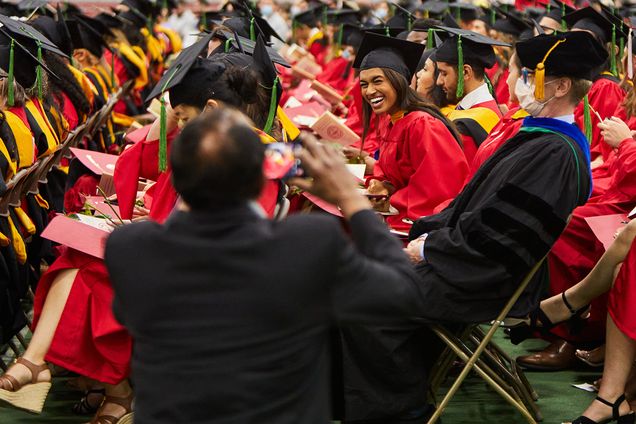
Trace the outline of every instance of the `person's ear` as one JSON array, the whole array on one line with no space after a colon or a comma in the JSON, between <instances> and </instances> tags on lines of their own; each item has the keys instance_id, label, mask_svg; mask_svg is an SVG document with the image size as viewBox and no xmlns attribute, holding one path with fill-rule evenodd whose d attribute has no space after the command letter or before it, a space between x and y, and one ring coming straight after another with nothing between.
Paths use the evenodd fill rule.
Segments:
<instances>
[{"instance_id":1,"label":"person's ear","mask_svg":"<svg viewBox=\"0 0 636 424\"><path fill-rule=\"evenodd\" d=\"M572 87L572 80L569 78L560 78L556 84L555 91L555 97L559 98L567 96L570 91Z\"/></svg>"},{"instance_id":2,"label":"person's ear","mask_svg":"<svg viewBox=\"0 0 636 424\"><path fill-rule=\"evenodd\" d=\"M208 99L204 108L204 111L208 110L212 110L217 108L219 107L219 103L216 100L212 99Z\"/></svg>"},{"instance_id":3,"label":"person's ear","mask_svg":"<svg viewBox=\"0 0 636 424\"><path fill-rule=\"evenodd\" d=\"M471 66L467 64L464 64L463 69L463 74L464 80L465 82L469 81L474 78L474 74L473 70ZM458 75L458 79L462 77L462 75Z\"/></svg>"}]
</instances>

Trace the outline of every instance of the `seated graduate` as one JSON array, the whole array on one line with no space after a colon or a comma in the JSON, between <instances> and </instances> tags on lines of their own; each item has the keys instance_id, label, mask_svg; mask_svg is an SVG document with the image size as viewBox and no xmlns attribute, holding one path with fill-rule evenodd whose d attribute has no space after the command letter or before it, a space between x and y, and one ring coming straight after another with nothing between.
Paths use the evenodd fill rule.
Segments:
<instances>
[{"instance_id":1,"label":"seated graduate","mask_svg":"<svg viewBox=\"0 0 636 424\"><path fill-rule=\"evenodd\" d=\"M438 27L447 33L447 38L437 49L433 58L439 70L439 75L436 82L444 89L450 104L456 104L455 110L451 111L447 118L453 121L462 135L464 152L470 164L476 151L492 129L500 121L501 113L496 101L490 92L485 79L485 71L496 63L496 57L492 46L509 46L506 44L470 31L462 30L448 27ZM444 32L438 32L442 37Z\"/></svg>"},{"instance_id":2,"label":"seated graduate","mask_svg":"<svg viewBox=\"0 0 636 424\"><path fill-rule=\"evenodd\" d=\"M592 424L613 422L631 424L636 421L633 410L636 404L636 314L633 305L636 300L636 280L634 275L636 263L636 244L632 243L636 235L636 220L632 220L625 228L621 229L613 242L588 274L567 290L542 301L540 306L550 317L552 323L562 323L571 319L572 313L562 299L567 299L574 304L581 305L591 304L596 299L605 297L609 292L609 316L606 312L607 340L605 366L598 396L588 407L582 416L574 420L571 424ZM537 329L547 334L551 328L542 326ZM532 322L532 317L526 320Z\"/></svg>"},{"instance_id":3,"label":"seated graduate","mask_svg":"<svg viewBox=\"0 0 636 424\"><path fill-rule=\"evenodd\" d=\"M438 204L455 196L461 189L468 167L461 149L459 136L450 123L440 112L417 94L409 85L416 66L424 49L423 45L367 32L362 42L354 66L360 70L360 88L364 102L363 109L366 131L373 115L390 117L390 121L380 139L379 157L375 165L374 174L368 181L368 193L388 198L377 202L377 207L386 212L391 204L398 212L387 219L387 224L396 229L409 229L409 224L404 222L405 217L412 220L430 214Z\"/></svg>"},{"instance_id":4,"label":"seated graduate","mask_svg":"<svg viewBox=\"0 0 636 424\"><path fill-rule=\"evenodd\" d=\"M517 44L517 54L524 69L519 84L524 84L516 94L533 116L526 118L520 132L510 139L485 162L455 200L441 213L417 220L412 227L407 251L417 263L416 269L421 278L420 291L425 308L417 315L425 321L475 323L494 319L530 269L545 256L566 226L567 219L575 207L586 202L591 190L588 143L584 135L573 123L573 109L589 88L593 72L608 56L590 34L578 31L555 36L542 35ZM367 419L396 417L421 411L426 398L426 354L431 345L414 334L421 328L414 325L411 330L401 327L367 327L343 328L344 369L346 410L373 411L373 415L365 413ZM537 305L548 264L544 264L511 312L511 316L524 316ZM583 58L579 51L589 52Z\"/></svg>"},{"instance_id":5,"label":"seated graduate","mask_svg":"<svg viewBox=\"0 0 636 424\"><path fill-rule=\"evenodd\" d=\"M329 421L328 366L329 329L334 318L349 322L406 320L418 309L413 270L399 243L376 217L368 200L357 192L357 181L347 170L339 153L308 136L303 142L308 150L297 155L312 180L298 179L291 182L341 207L356 244L349 241L337 219L323 215L295 215L282 222L264 220L253 204L265 179L262 173L265 149L248 118L224 106L189 121L173 144L171 156L174 184L184 204L163 226L152 222L134 223L114 231L106 244L106 262L116 291L113 307L116 315L136 340L132 366L137 394L135 424L250 422L281 424L324 424Z\"/></svg>"},{"instance_id":6,"label":"seated graduate","mask_svg":"<svg viewBox=\"0 0 636 424\"><path fill-rule=\"evenodd\" d=\"M415 76L411 85L418 93L421 96L426 100L439 108L442 113L446 116L454 109L454 105L450 105L447 97L442 87L438 86L436 82L439 75L439 70L436 63L432 59L436 49L431 48L424 51L417 66Z\"/></svg>"}]
</instances>

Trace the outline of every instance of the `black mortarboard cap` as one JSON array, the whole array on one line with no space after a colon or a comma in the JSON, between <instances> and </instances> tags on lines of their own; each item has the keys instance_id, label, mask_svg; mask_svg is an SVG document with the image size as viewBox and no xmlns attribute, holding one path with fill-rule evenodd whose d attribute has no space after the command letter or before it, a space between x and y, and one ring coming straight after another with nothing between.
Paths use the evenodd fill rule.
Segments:
<instances>
[{"instance_id":1,"label":"black mortarboard cap","mask_svg":"<svg viewBox=\"0 0 636 424\"><path fill-rule=\"evenodd\" d=\"M432 18L441 18L443 14L449 10L448 2L435 0L427 1L417 8L417 10L423 13L425 17Z\"/></svg>"},{"instance_id":2,"label":"black mortarboard cap","mask_svg":"<svg viewBox=\"0 0 636 424\"><path fill-rule=\"evenodd\" d=\"M512 12L506 12L500 9L499 13L504 17L502 19L496 20L495 24L493 25L493 29L500 32L518 37L522 34L521 33L529 29L532 29L532 25L517 15Z\"/></svg>"},{"instance_id":3,"label":"black mortarboard cap","mask_svg":"<svg viewBox=\"0 0 636 424\"><path fill-rule=\"evenodd\" d=\"M547 11L543 8L539 7L527 7L521 12L527 17L538 21L546 12Z\"/></svg>"},{"instance_id":4,"label":"black mortarboard cap","mask_svg":"<svg viewBox=\"0 0 636 424\"><path fill-rule=\"evenodd\" d=\"M45 70L53 77L58 78L46 65L42 59L42 49L54 51L47 47L38 39L43 36L38 37L34 36L36 30L31 27L27 30L29 35L24 35L23 31L16 33L10 31L8 25L3 25L0 29L0 68L4 70L8 74L9 84L7 102L10 107L14 104L13 78L25 88L30 88L37 84L38 96L42 100L43 90L42 78L41 73ZM55 49L60 54L59 50ZM1 16L1 18L8 18Z\"/></svg>"},{"instance_id":5,"label":"black mortarboard cap","mask_svg":"<svg viewBox=\"0 0 636 424\"><path fill-rule=\"evenodd\" d=\"M7 16L17 16L21 14L18 8L14 3L10 3L5 1L0 1L0 14Z\"/></svg>"},{"instance_id":6,"label":"black mortarboard cap","mask_svg":"<svg viewBox=\"0 0 636 424\"><path fill-rule=\"evenodd\" d=\"M612 41L612 34L614 31L614 39L615 41L621 37L627 37L621 30L620 22L614 22L602 12L598 12L591 7L585 7L569 14L564 17L565 22L569 25L571 29L578 29L590 31L595 34L600 42L607 43Z\"/></svg>"},{"instance_id":7,"label":"black mortarboard cap","mask_svg":"<svg viewBox=\"0 0 636 424\"><path fill-rule=\"evenodd\" d=\"M386 68L391 69L401 74L409 81L410 81L416 69L420 58L425 48L424 45L381 35L367 32L364 36L358 50L353 67L362 70L374 68Z\"/></svg>"},{"instance_id":8,"label":"black mortarboard cap","mask_svg":"<svg viewBox=\"0 0 636 424\"><path fill-rule=\"evenodd\" d=\"M465 3L457 1L456 2L450 3L448 5L453 15L457 20L469 21L476 20L479 15L479 8L471 3Z\"/></svg>"},{"instance_id":9,"label":"black mortarboard cap","mask_svg":"<svg viewBox=\"0 0 636 424\"><path fill-rule=\"evenodd\" d=\"M355 25L360 23L360 12L356 10L350 9L331 9L327 11L327 20L328 24L336 25L351 24Z\"/></svg>"},{"instance_id":10,"label":"black mortarboard cap","mask_svg":"<svg viewBox=\"0 0 636 424\"><path fill-rule=\"evenodd\" d=\"M22 11L29 11L41 8L41 7L45 7L47 3L47 1L43 0L23 0L18 3L17 4L17 8Z\"/></svg>"},{"instance_id":11,"label":"black mortarboard cap","mask_svg":"<svg viewBox=\"0 0 636 424\"><path fill-rule=\"evenodd\" d=\"M42 49L48 50L61 55L66 56L54 43L45 36L30 25L21 21L14 20L6 16L0 15L0 31L11 37L22 36L32 40L37 45L41 45Z\"/></svg>"},{"instance_id":12,"label":"black mortarboard cap","mask_svg":"<svg viewBox=\"0 0 636 424\"><path fill-rule=\"evenodd\" d=\"M576 10L567 4L559 0L551 0L546 7L546 12L544 16L552 19L558 22L561 22L563 31L567 30L566 24L563 18L568 14L573 12Z\"/></svg>"},{"instance_id":13,"label":"black mortarboard cap","mask_svg":"<svg viewBox=\"0 0 636 424\"><path fill-rule=\"evenodd\" d=\"M256 43L244 37L238 36L233 33L218 29L214 36L225 42L229 40L230 44L225 47L226 53L231 52L241 52L249 55L253 55L255 49ZM265 46L271 61L285 67L290 68L291 66L276 50L269 46Z\"/></svg>"},{"instance_id":14,"label":"black mortarboard cap","mask_svg":"<svg viewBox=\"0 0 636 424\"><path fill-rule=\"evenodd\" d=\"M293 25L299 24L306 25L310 27L316 27L319 21L321 21L323 12L323 6L316 6L297 14L292 17L292 21Z\"/></svg>"},{"instance_id":15,"label":"black mortarboard cap","mask_svg":"<svg viewBox=\"0 0 636 424\"><path fill-rule=\"evenodd\" d=\"M463 75L463 69L464 64L468 64L472 66L480 66L487 69L492 67L496 61L496 57L493 46L498 46L509 47L509 44L487 37L472 31L439 26L438 28L444 30L447 34L448 38L437 48L435 55L435 61L457 65L462 71L458 71L458 75ZM463 78L458 78L457 91L456 95L460 99L463 95Z\"/></svg>"},{"instance_id":16,"label":"black mortarboard cap","mask_svg":"<svg viewBox=\"0 0 636 424\"><path fill-rule=\"evenodd\" d=\"M345 24L342 28L342 37L341 44L354 47L357 51L364 36L364 31L360 25Z\"/></svg>"},{"instance_id":17,"label":"black mortarboard cap","mask_svg":"<svg viewBox=\"0 0 636 424\"><path fill-rule=\"evenodd\" d=\"M543 76L565 76L592 80L598 69L607 59L608 55L603 46L590 34L584 31L571 31L552 35L542 35L517 43L516 51L522 66L535 71L535 84L543 86ZM539 100L544 96L540 95Z\"/></svg>"},{"instance_id":18,"label":"black mortarboard cap","mask_svg":"<svg viewBox=\"0 0 636 424\"><path fill-rule=\"evenodd\" d=\"M109 28L122 28L124 24L125 20L118 16L110 13L103 12L93 17Z\"/></svg>"},{"instance_id":19,"label":"black mortarboard cap","mask_svg":"<svg viewBox=\"0 0 636 424\"><path fill-rule=\"evenodd\" d=\"M446 27L459 29L461 28L459 24L455 19L450 13L446 13L443 17L442 20L443 26Z\"/></svg>"},{"instance_id":20,"label":"black mortarboard cap","mask_svg":"<svg viewBox=\"0 0 636 424\"><path fill-rule=\"evenodd\" d=\"M154 87L146 98L146 102L150 101L181 82L189 70L201 53L207 50L210 41L215 34L211 32L205 34L196 42L180 52L177 57L159 81Z\"/></svg>"},{"instance_id":21,"label":"black mortarboard cap","mask_svg":"<svg viewBox=\"0 0 636 424\"><path fill-rule=\"evenodd\" d=\"M401 27L406 28L407 31L411 31L412 25L416 18L409 10L403 7L399 3L393 2L390 3L394 6L394 14L387 22L388 27Z\"/></svg>"},{"instance_id":22,"label":"black mortarboard cap","mask_svg":"<svg viewBox=\"0 0 636 424\"><path fill-rule=\"evenodd\" d=\"M282 85L279 79L276 69L268 52L263 38L260 35L257 39L252 56L255 64L261 73L265 81L264 82L271 91L270 96L270 105L267 120L263 128L263 131L269 134L273 126L274 120L276 116L278 106L282 93Z\"/></svg>"},{"instance_id":23,"label":"black mortarboard cap","mask_svg":"<svg viewBox=\"0 0 636 424\"><path fill-rule=\"evenodd\" d=\"M55 44L66 56L71 57L73 52L73 46L68 27L63 18L58 18L58 21L48 16L39 16L29 23Z\"/></svg>"},{"instance_id":24,"label":"black mortarboard cap","mask_svg":"<svg viewBox=\"0 0 636 424\"><path fill-rule=\"evenodd\" d=\"M98 58L102 56L104 48L110 49L104 39L105 35L112 34L108 28L101 22L93 18L88 17L84 15L76 15L67 22L75 22L68 25L73 45L75 49L83 48L87 50L92 54Z\"/></svg>"}]
</instances>

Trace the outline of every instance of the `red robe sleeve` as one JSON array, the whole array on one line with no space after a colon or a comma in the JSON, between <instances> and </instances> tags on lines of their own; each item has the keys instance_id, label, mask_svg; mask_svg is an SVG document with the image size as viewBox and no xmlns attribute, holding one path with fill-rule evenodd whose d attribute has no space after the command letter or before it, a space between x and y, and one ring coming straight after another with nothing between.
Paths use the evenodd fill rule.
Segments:
<instances>
[{"instance_id":1,"label":"red robe sleeve","mask_svg":"<svg viewBox=\"0 0 636 424\"><path fill-rule=\"evenodd\" d=\"M598 200L605 202L632 202L636 201L636 140L630 138L623 141L616 150L615 155L610 164L610 171L611 178L608 186L604 194ZM593 198L589 202L593 202L597 199Z\"/></svg>"},{"instance_id":2,"label":"red robe sleeve","mask_svg":"<svg viewBox=\"0 0 636 424\"><path fill-rule=\"evenodd\" d=\"M131 219L137 194L139 178L145 178L159 182L160 176L158 169L158 149L159 145L158 140L147 140L147 136L150 130L151 125L148 125L128 135L128 138L136 142L132 146L124 150L117 160L113 178L122 219ZM168 134L168 149L179 131L175 130Z\"/></svg>"},{"instance_id":3,"label":"red robe sleeve","mask_svg":"<svg viewBox=\"0 0 636 424\"><path fill-rule=\"evenodd\" d=\"M338 57L328 62L323 70L324 71L315 77L317 81L327 84L342 93L350 87L353 81L354 75L354 71L350 68L351 63L350 61L341 57Z\"/></svg>"},{"instance_id":4,"label":"red robe sleeve","mask_svg":"<svg viewBox=\"0 0 636 424\"><path fill-rule=\"evenodd\" d=\"M397 189L391 197L390 202L400 213L387 219L389 226L398 229L408 229L409 225L402 222L403 218L417 219L422 216L430 215L438 204L457 195L463 186L468 170L468 165L459 145L441 121L423 112L411 112L418 115L410 119L408 115L397 122L389 135L388 144L397 144L398 151L394 152L387 148L388 157L380 158L380 165L387 177ZM401 140L393 139L397 135ZM381 149L381 156L386 154Z\"/></svg>"},{"instance_id":5,"label":"red robe sleeve","mask_svg":"<svg viewBox=\"0 0 636 424\"><path fill-rule=\"evenodd\" d=\"M625 93L619 84L607 78L602 77L594 82L588 94L590 106L599 114L602 119L611 118L624 99ZM591 149L592 159L601 155L606 161L611 153L612 148L604 142L601 134L601 130L598 128L599 120L594 112L591 112L592 132ZM580 129L585 131L584 120L584 106L582 101L575 109L575 120Z\"/></svg>"},{"instance_id":6,"label":"red robe sleeve","mask_svg":"<svg viewBox=\"0 0 636 424\"><path fill-rule=\"evenodd\" d=\"M608 311L612 319L621 332L630 338L636 341L636 308L633 307L636 303L636 243L633 243L629 252L618 274L614 284L609 294Z\"/></svg>"}]
</instances>

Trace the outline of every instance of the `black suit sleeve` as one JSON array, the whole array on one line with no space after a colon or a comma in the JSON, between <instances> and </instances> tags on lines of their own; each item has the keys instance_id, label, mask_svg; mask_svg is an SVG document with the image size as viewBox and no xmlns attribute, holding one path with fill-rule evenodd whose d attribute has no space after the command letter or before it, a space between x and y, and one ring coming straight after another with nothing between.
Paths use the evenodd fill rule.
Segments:
<instances>
[{"instance_id":1,"label":"black suit sleeve","mask_svg":"<svg viewBox=\"0 0 636 424\"><path fill-rule=\"evenodd\" d=\"M335 271L336 277L332 286L332 300L337 318L343 321L354 322L386 322L391 319L402 320L416 315L421 303L417 286L417 277L411 264L402 250L402 246L398 239L391 235L382 221L370 209L356 213L351 219L350 224L354 243L347 239L341 230L335 231L335 245L337 260Z\"/></svg>"}]
</instances>

